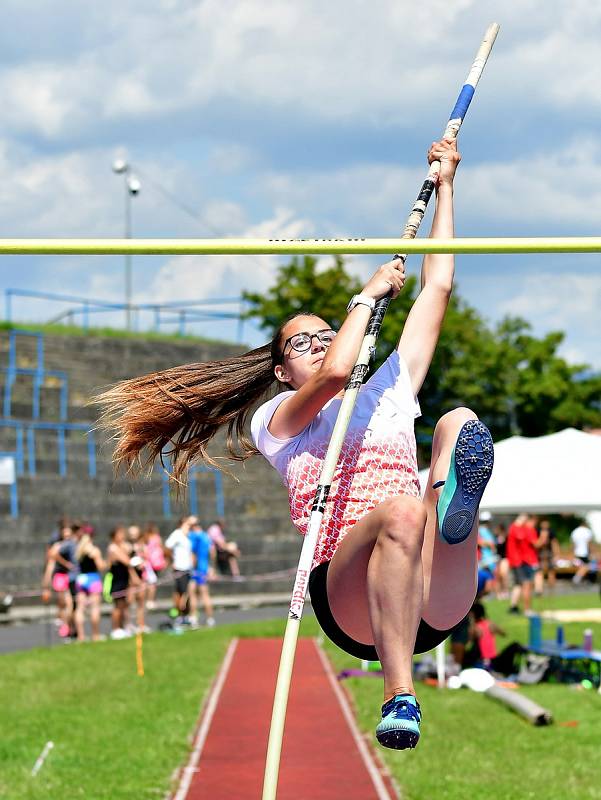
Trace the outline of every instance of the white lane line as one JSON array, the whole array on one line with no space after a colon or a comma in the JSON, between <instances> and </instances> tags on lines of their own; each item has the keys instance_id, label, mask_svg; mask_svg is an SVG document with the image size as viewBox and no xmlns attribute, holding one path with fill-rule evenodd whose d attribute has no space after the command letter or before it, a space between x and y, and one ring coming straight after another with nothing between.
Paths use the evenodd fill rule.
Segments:
<instances>
[{"instance_id":1,"label":"white lane line","mask_svg":"<svg viewBox=\"0 0 601 800\"><path fill-rule=\"evenodd\" d=\"M379 800L398 800L395 796L391 795L382 778L380 771L371 754L359 730L344 693L340 687L327 658L318 643L314 639L314 644L333 690L339 702L341 709L367 770L371 778Z\"/></svg>"},{"instance_id":2,"label":"white lane line","mask_svg":"<svg viewBox=\"0 0 601 800\"><path fill-rule=\"evenodd\" d=\"M201 721L188 762L182 773L177 791L171 800L185 800L193 777L198 770L198 765L217 704L239 640L234 638L230 643L214 684L209 694L208 699L201 712L200 717Z\"/></svg>"}]
</instances>

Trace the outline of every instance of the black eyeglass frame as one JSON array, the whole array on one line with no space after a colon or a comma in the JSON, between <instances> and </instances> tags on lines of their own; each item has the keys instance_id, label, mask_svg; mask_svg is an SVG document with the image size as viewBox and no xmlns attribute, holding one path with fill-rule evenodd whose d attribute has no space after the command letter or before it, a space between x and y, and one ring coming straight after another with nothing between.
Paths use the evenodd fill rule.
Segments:
<instances>
[{"instance_id":1,"label":"black eyeglass frame","mask_svg":"<svg viewBox=\"0 0 601 800\"><path fill-rule=\"evenodd\" d=\"M290 345L291 349L300 354L307 352L311 349L313 338L317 338L321 345L328 346L332 343L326 343L321 340L320 335L327 333L335 334L333 338L337 335L337 331L331 328L327 328L325 329L321 329L315 333L311 334L303 331L298 332L292 336L287 338L283 344L282 351L282 358L284 357L287 346ZM301 335L309 337L309 341L308 345L305 349L300 350L293 346L292 339Z\"/></svg>"}]
</instances>

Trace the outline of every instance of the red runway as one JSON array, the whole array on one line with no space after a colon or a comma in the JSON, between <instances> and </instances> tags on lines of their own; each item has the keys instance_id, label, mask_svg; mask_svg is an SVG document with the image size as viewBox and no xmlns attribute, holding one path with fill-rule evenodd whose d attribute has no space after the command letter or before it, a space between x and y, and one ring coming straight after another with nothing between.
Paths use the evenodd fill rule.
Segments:
<instances>
[{"instance_id":1,"label":"red runway","mask_svg":"<svg viewBox=\"0 0 601 800\"><path fill-rule=\"evenodd\" d=\"M278 788L278 800L394 800L398 797L389 780L381 771L355 726L344 695L332 674L328 662L312 639L300 639L298 644L287 715ZM205 707L190 762L183 772L180 786L173 800L260 800L271 711L281 648L281 639L241 639L231 645L212 693Z\"/></svg>"}]
</instances>

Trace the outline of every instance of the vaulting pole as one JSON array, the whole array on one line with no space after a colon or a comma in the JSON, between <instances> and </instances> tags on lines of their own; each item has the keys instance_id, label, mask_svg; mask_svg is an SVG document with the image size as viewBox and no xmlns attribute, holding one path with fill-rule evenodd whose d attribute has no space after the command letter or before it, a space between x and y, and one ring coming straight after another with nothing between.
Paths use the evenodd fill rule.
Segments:
<instances>
[{"instance_id":1,"label":"vaulting pole","mask_svg":"<svg viewBox=\"0 0 601 800\"><path fill-rule=\"evenodd\" d=\"M357 395L367 370L390 298L386 296L377 303L367 328L357 361L345 388L345 392L324 461L312 508L308 529L304 539L294 585L284 638L275 694L267 753L262 800L275 800L287 703L295 652L310 572L327 499L334 473ZM444 133L445 138L456 138L499 29L496 23L488 28L466 81L462 88ZM403 233L403 239L413 239L423 218L427 204L435 187L440 164L434 161L412 209Z\"/></svg>"}]
</instances>

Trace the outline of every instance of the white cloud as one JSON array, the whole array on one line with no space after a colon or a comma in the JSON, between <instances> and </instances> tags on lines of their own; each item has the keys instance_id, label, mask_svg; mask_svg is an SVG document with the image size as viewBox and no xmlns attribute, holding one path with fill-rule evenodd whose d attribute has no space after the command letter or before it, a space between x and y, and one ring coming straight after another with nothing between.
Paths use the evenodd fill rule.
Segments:
<instances>
[{"instance_id":1,"label":"white cloud","mask_svg":"<svg viewBox=\"0 0 601 800\"><path fill-rule=\"evenodd\" d=\"M408 127L433 107L447 107L461 84L491 12L473 0L420 4L374 0L370 4L311 0L298 4L267 0L207 0L203 3L170 1L157 5L108 2L86 27L85 49L74 49L72 58L57 47L56 57L40 62L27 52L22 62L0 70L0 90L5 99L3 120L9 130L35 132L52 139L79 130L93 130L99 121L162 116L175 111L197 113L210 102L253 105L267 113L291 111L314 122L351 120ZM487 73L488 93L508 115L523 106L601 106L601 91L595 76L599 15L593 3L554 4L554 13L549 13L549 2L533 1L505 5L500 19L503 30ZM55 2L52 16L48 18L49 34L61 38L60 20L72 4ZM558 69L570 52L570 69Z\"/></svg>"},{"instance_id":2,"label":"white cloud","mask_svg":"<svg viewBox=\"0 0 601 800\"><path fill-rule=\"evenodd\" d=\"M579 273L573 270L553 271L537 270L516 281L515 293L498 305L499 313L527 318L537 333L553 330L566 331L568 335L561 348L561 353L568 361L592 363L597 369L601 368L601 327L599 320L601 305L601 274Z\"/></svg>"},{"instance_id":3,"label":"white cloud","mask_svg":"<svg viewBox=\"0 0 601 800\"><path fill-rule=\"evenodd\" d=\"M601 275L554 271L537 271L526 276L521 282L515 295L500 305L500 312L539 320L550 326L554 325L560 329L569 327L576 324L592 332L599 333L599 311L601 307Z\"/></svg>"},{"instance_id":4,"label":"white cloud","mask_svg":"<svg viewBox=\"0 0 601 800\"><path fill-rule=\"evenodd\" d=\"M412 143L428 126L442 124L487 24L491 21L490 5L470 0L435 0L421 5L404 1L282 3L276 0L165 0L152 4L138 0L78 6L67 0L39 0L35 12L13 0L5 11L0 46L7 57L0 71L4 140L0 140L0 216L6 236L117 236L123 228L123 190L109 169L116 144L124 142L143 182L142 192L132 205L135 235L193 236L207 233L191 216L226 234L289 237L319 235L388 235L400 230L425 172ZM597 77L601 6L591 0L515 0L497 7L501 32L464 134L465 151L457 186L457 232L555 235L597 232L601 211L601 151L596 140L601 94ZM226 294L269 286L280 258L135 259L136 295L139 299ZM531 284L520 284L511 300L538 324L568 329L571 352L582 351L591 360L599 338L590 304L601 299L594 283L567 282L558 288L565 302L558 308L552 288L540 294L538 266ZM80 259L63 259L41 280L42 285L118 299L122 296L122 260ZM189 209L185 215L155 186L157 182ZM18 276L24 286L33 281L24 258ZM353 266L364 274L371 260L357 258ZM496 297L494 274L483 293ZM311 144L302 149L304 132L311 132Z\"/></svg>"},{"instance_id":5,"label":"white cloud","mask_svg":"<svg viewBox=\"0 0 601 800\"><path fill-rule=\"evenodd\" d=\"M147 292L156 300L164 302L181 299L186 297L197 299L221 296L238 296L243 289L250 291L263 291L272 284L277 267L278 259L272 256L233 257L221 256L172 257L161 267ZM273 217L248 226L240 235L249 238L296 238L307 235L307 231L313 231L313 226L309 221L296 218L287 208L276 208Z\"/></svg>"},{"instance_id":6,"label":"white cloud","mask_svg":"<svg viewBox=\"0 0 601 800\"><path fill-rule=\"evenodd\" d=\"M539 235L567 235L586 232L596 235L601 214L601 149L596 142L586 138L576 138L560 147L546 147L532 157L521 157L502 162L494 160L494 153L475 161L467 151L458 172L456 197L458 230L463 234L477 226L505 226L506 235L523 235L525 226ZM352 235L387 235L401 228L426 171L425 166L409 168L393 163L371 163L355 164L331 170L305 171L300 181L296 172L266 173L260 180L261 190L274 202L291 203L298 208L313 208L320 218L320 227L325 235L340 234L333 226L339 218L342 205L347 223L353 226ZM586 202L582 197L586 185Z\"/></svg>"}]
</instances>

